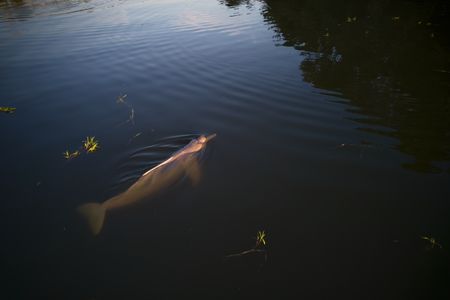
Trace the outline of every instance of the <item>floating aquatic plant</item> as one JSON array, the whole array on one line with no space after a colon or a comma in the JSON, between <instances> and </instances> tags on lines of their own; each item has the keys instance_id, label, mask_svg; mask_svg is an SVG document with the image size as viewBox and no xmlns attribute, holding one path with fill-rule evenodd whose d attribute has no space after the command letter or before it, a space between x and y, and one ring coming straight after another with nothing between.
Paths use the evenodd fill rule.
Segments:
<instances>
[{"instance_id":1,"label":"floating aquatic plant","mask_svg":"<svg viewBox=\"0 0 450 300\"><path fill-rule=\"evenodd\" d=\"M95 137L91 137L87 136L85 141L83 141L83 146L86 151L86 152L90 153L95 152L100 149L98 140L95 139Z\"/></svg>"},{"instance_id":2,"label":"floating aquatic plant","mask_svg":"<svg viewBox=\"0 0 450 300\"><path fill-rule=\"evenodd\" d=\"M266 239L265 241L266 234L264 230L262 231L258 231L256 238L256 243L255 248L257 248L261 246L265 246L266 244Z\"/></svg>"},{"instance_id":3,"label":"floating aquatic plant","mask_svg":"<svg viewBox=\"0 0 450 300\"><path fill-rule=\"evenodd\" d=\"M127 122L131 122L134 126L134 117L135 113L134 108L130 105L131 108L129 118L127 121Z\"/></svg>"},{"instance_id":4,"label":"floating aquatic plant","mask_svg":"<svg viewBox=\"0 0 450 300\"><path fill-rule=\"evenodd\" d=\"M16 108L12 107L0 107L0 112L8 113L12 113L15 112Z\"/></svg>"},{"instance_id":5,"label":"floating aquatic plant","mask_svg":"<svg viewBox=\"0 0 450 300\"><path fill-rule=\"evenodd\" d=\"M70 159L77 157L81 154L80 151L77 150L73 152L71 152L67 150L64 152L63 153L64 157L69 160Z\"/></svg>"},{"instance_id":6,"label":"floating aquatic plant","mask_svg":"<svg viewBox=\"0 0 450 300\"><path fill-rule=\"evenodd\" d=\"M442 245L437 242L435 238L427 236L421 236L420 238L428 242L429 242L430 248L442 248Z\"/></svg>"},{"instance_id":7,"label":"floating aquatic plant","mask_svg":"<svg viewBox=\"0 0 450 300\"><path fill-rule=\"evenodd\" d=\"M119 103L126 103L125 99L127 96L127 94L122 95L118 96L116 102Z\"/></svg>"},{"instance_id":8,"label":"floating aquatic plant","mask_svg":"<svg viewBox=\"0 0 450 300\"><path fill-rule=\"evenodd\" d=\"M97 151L99 149L99 145L96 143L94 144L87 149L87 152L91 153Z\"/></svg>"},{"instance_id":9,"label":"floating aquatic plant","mask_svg":"<svg viewBox=\"0 0 450 300\"><path fill-rule=\"evenodd\" d=\"M68 160L75 158L81 155L83 149L88 153L96 152L96 151L100 149L99 143L100 142L94 138L96 137L91 137L87 136L85 141L84 139L83 144L78 150L77 150L73 152L66 150L63 154L64 158Z\"/></svg>"},{"instance_id":10,"label":"floating aquatic plant","mask_svg":"<svg viewBox=\"0 0 450 300\"><path fill-rule=\"evenodd\" d=\"M129 118L123 123L126 123L131 122L134 126L134 121L135 111L132 105L128 103L125 99L127 98L127 94L124 94L117 97L116 103L120 104L124 104L126 106L130 109Z\"/></svg>"}]
</instances>

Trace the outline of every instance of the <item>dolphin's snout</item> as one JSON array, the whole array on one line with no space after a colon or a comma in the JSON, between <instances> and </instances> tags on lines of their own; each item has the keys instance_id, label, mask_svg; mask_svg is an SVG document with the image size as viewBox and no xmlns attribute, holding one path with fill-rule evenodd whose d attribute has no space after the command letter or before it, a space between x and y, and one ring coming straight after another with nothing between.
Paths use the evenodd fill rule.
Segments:
<instances>
[{"instance_id":1,"label":"dolphin's snout","mask_svg":"<svg viewBox=\"0 0 450 300\"><path fill-rule=\"evenodd\" d=\"M206 142L207 142L216 137L218 135L215 133L213 134L212 134L206 137Z\"/></svg>"}]
</instances>

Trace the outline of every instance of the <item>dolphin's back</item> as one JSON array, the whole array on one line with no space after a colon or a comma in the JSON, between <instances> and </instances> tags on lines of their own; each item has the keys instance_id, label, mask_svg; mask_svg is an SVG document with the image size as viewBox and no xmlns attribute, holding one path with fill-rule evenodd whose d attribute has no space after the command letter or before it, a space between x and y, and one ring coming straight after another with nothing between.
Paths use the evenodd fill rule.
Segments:
<instances>
[{"instance_id":1,"label":"dolphin's back","mask_svg":"<svg viewBox=\"0 0 450 300\"><path fill-rule=\"evenodd\" d=\"M204 147L204 143L199 143L198 140L193 140L186 146L172 155L171 157L143 174L139 179L124 192L107 200L101 204L97 203L88 203L80 206L78 210L85 218L91 231L94 235L98 234L102 229L105 217L107 211L123 207L152 197L159 192L171 186L186 175L191 179L194 184L198 182L200 177L200 173L199 160L202 155Z\"/></svg>"}]
</instances>

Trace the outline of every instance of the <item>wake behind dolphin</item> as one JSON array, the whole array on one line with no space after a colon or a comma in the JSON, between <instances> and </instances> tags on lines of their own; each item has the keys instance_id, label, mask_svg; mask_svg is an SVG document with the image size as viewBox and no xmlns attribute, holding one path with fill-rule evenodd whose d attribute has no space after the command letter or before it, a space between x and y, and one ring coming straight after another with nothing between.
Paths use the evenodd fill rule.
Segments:
<instances>
[{"instance_id":1,"label":"wake behind dolphin","mask_svg":"<svg viewBox=\"0 0 450 300\"><path fill-rule=\"evenodd\" d=\"M86 220L91 231L95 236L101 232L108 211L127 206L145 199L149 199L160 191L174 184L185 175L191 179L193 183L197 183L200 179L200 171L199 158L204 151L208 142L216 136L216 133L209 136L202 135L195 139L161 163L147 171L130 187L126 191L107 200L102 203L89 203L81 205L77 210Z\"/></svg>"}]
</instances>

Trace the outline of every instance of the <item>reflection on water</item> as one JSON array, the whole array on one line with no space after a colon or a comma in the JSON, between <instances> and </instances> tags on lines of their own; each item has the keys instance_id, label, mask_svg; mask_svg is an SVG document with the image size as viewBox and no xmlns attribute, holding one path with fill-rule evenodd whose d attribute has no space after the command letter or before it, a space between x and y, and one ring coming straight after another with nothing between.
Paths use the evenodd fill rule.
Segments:
<instances>
[{"instance_id":1,"label":"reflection on water","mask_svg":"<svg viewBox=\"0 0 450 300\"><path fill-rule=\"evenodd\" d=\"M0 216L6 292L10 299L80 299L179 298L268 299L291 298L412 299L449 298L450 190L448 183L449 147L449 106L448 7L444 2L400 1L324 1L130 0L50 1L0 1L0 105L18 108L13 114L0 114L1 197ZM99 203L131 189L136 200L150 188L171 187L151 200L125 206L107 217L100 234L94 237L87 231L76 209L86 203ZM196 160L175 167L153 184L138 186L141 175L168 158L200 134L218 133L199 174ZM76 150L83 138L93 137L101 143L97 152L66 159L61 153ZM226 260L227 254L256 252L254 233L264 233L266 258L241 255ZM189 172L197 185L192 186L176 180Z\"/></svg>"},{"instance_id":2,"label":"reflection on water","mask_svg":"<svg viewBox=\"0 0 450 300\"><path fill-rule=\"evenodd\" d=\"M402 164L406 168L422 172L440 172L447 167L440 163L450 161L450 78L449 5L442 1L330 1L326 0L314 1L275 1L267 0L263 12L264 17L276 33L276 41L281 45L294 47L300 51L305 58L301 63L300 67L304 80L322 89L338 92L349 101L349 110L360 116L351 118L361 124L359 129L399 139L395 148L404 153L413 157L413 162ZM244 1L227 1L227 5L232 6L240 5Z\"/></svg>"},{"instance_id":3,"label":"reflection on water","mask_svg":"<svg viewBox=\"0 0 450 300\"><path fill-rule=\"evenodd\" d=\"M2 22L6 20L12 20L16 19L21 20L29 18L33 16L61 14L64 14L81 11L85 11L95 8L91 5L88 5L91 0L73 0L69 1L65 0L7 0L3 1L0 1L0 14L2 17Z\"/></svg>"}]
</instances>

